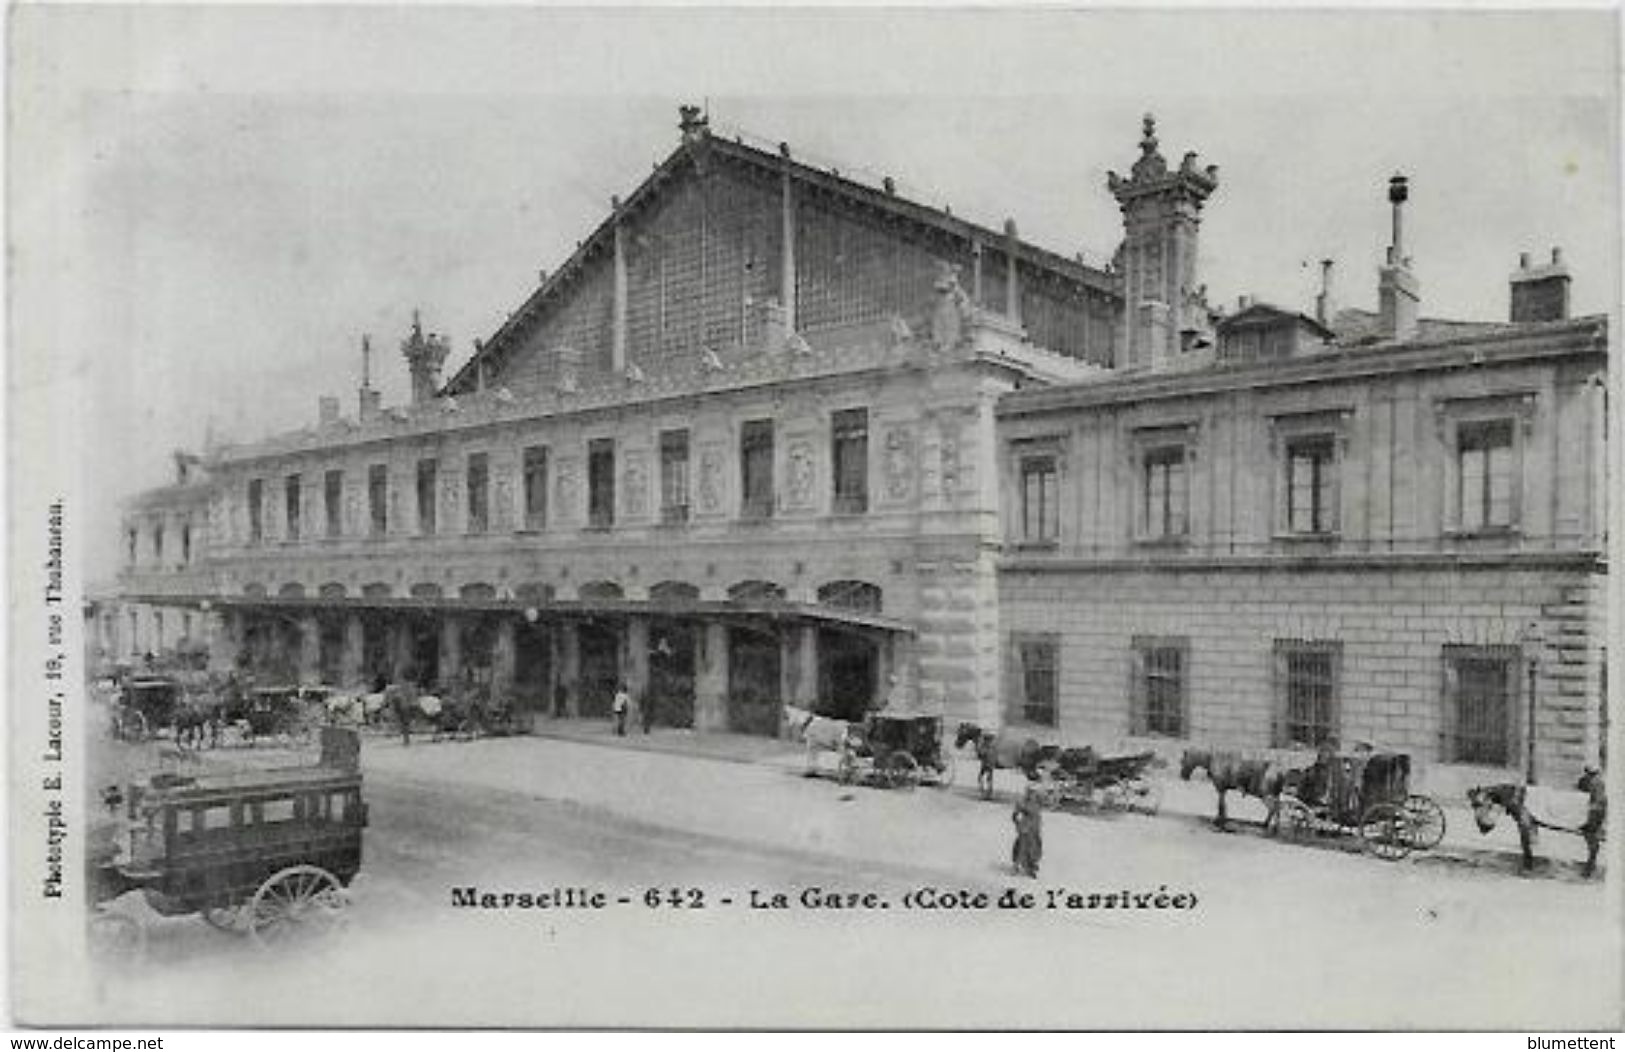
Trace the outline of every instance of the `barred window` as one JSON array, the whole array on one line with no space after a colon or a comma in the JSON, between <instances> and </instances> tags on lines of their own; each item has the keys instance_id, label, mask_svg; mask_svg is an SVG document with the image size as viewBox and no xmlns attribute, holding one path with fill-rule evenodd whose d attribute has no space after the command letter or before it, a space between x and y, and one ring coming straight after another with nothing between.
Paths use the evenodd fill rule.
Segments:
<instances>
[{"instance_id":1,"label":"barred window","mask_svg":"<svg viewBox=\"0 0 1625 1052\"><path fill-rule=\"evenodd\" d=\"M416 496L418 523L418 532L423 535L431 535L436 532L437 524L436 502L438 465L435 459L423 459L417 463Z\"/></svg>"},{"instance_id":2,"label":"barred window","mask_svg":"<svg viewBox=\"0 0 1625 1052\"><path fill-rule=\"evenodd\" d=\"M832 414L832 460L834 479L834 509L836 513L855 514L867 511L868 439L868 415L866 407L839 411Z\"/></svg>"},{"instance_id":3,"label":"barred window","mask_svg":"<svg viewBox=\"0 0 1625 1052\"><path fill-rule=\"evenodd\" d=\"M370 532L372 536L383 536L387 528L387 511L388 477L386 465L371 465L368 474L368 497Z\"/></svg>"},{"instance_id":4,"label":"barred window","mask_svg":"<svg viewBox=\"0 0 1625 1052\"><path fill-rule=\"evenodd\" d=\"M1180 537L1188 534L1188 479L1183 446L1157 448L1146 453L1144 464L1144 519L1147 536L1154 538Z\"/></svg>"},{"instance_id":5,"label":"barred window","mask_svg":"<svg viewBox=\"0 0 1625 1052\"><path fill-rule=\"evenodd\" d=\"M1297 440L1288 444L1286 489L1288 530L1298 534L1322 534L1334 532L1338 529L1335 444L1329 435Z\"/></svg>"},{"instance_id":6,"label":"barred window","mask_svg":"<svg viewBox=\"0 0 1625 1052\"><path fill-rule=\"evenodd\" d=\"M1011 653L1015 664L1015 688L1020 711L1012 714L1022 722L1053 727L1058 724L1059 641L1054 635L1012 637Z\"/></svg>"},{"instance_id":7,"label":"barred window","mask_svg":"<svg viewBox=\"0 0 1625 1052\"><path fill-rule=\"evenodd\" d=\"M662 431L660 439L661 503L661 518L663 523L676 524L687 522L689 517L689 432L685 430Z\"/></svg>"},{"instance_id":8,"label":"barred window","mask_svg":"<svg viewBox=\"0 0 1625 1052\"><path fill-rule=\"evenodd\" d=\"M1514 518L1513 497L1513 424L1509 419L1462 425L1457 434L1460 527L1464 530L1502 529L1511 526Z\"/></svg>"},{"instance_id":9,"label":"barred window","mask_svg":"<svg viewBox=\"0 0 1625 1052\"><path fill-rule=\"evenodd\" d=\"M1443 651L1444 675L1443 754L1449 762L1508 767L1515 753L1519 650L1512 646L1484 646L1446 645Z\"/></svg>"},{"instance_id":10,"label":"barred window","mask_svg":"<svg viewBox=\"0 0 1625 1052\"><path fill-rule=\"evenodd\" d=\"M342 498L343 474L341 470L330 470L325 473L323 494L324 498L325 535L330 538L340 537L342 530Z\"/></svg>"},{"instance_id":11,"label":"barred window","mask_svg":"<svg viewBox=\"0 0 1625 1052\"><path fill-rule=\"evenodd\" d=\"M1051 455L1022 457L1020 465L1022 540L1032 543L1046 543L1056 541L1059 532L1058 511L1058 480L1056 458Z\"/></svg>"},{"instance_id":12,"label":"barred window","mask_svg":"<svg viewBox=\"0 0 1625 1052\"><path fill-rule=\"evenodd\" d=\"M302 516L302 481L300 475L288 475L285 480L286 540L297 541L301 538Z\"/></svg>"},{"instance_id":13,"label":"barred window","mask_svg":"<svg viewBox=\"0 0 1625 1052\"><path fill-rule=\"evenodd\" d=\"M489 462L487 453L475 453L468 456L466 477L467 517L467 532L471 534L482 534L486 532L489 524Z\"/></svg>"},{"instance_id":14,"label":"barred window","mask_svg":"<svg viewBox=\"0 0 1625 1052\"><path fill-rule=\"evenodd\" d=\"M774 501L774 445L773 420L747 421L742 428L741 441L742 517L749 519L764 519L772 516Z\"/></svg>"},{"instance_id":15,"label":"barred window","mask_svg":"<svg viewBox=\"0 0 1625 1052\"><path fill-rule=\"evenodd\" d=\"M1134 734L1183 738L1187 733L1187 716L1188 640L1182 637L1159 637L1137 636L1132 640L1131 729Z\"/></svg>"},{"instance_id":16,"label":"barred window","mask_svg":"<svg viewBox=\"0 0 1625 1052\"><path fill-rule=\"evenodd\" d=\"M1340 733L1340 683L1342 647L1340 642L1277 639L1274 645L1276 696L1273 743L1277 748L1314 747L1337 744Z\"/></svg>"},{"instance_id":17,"label":"barred window","mask_svg":"<svg viewBox=\"0 0 1625 1052\"><path fill-rule=\"evenodd\" d=\"M249 482L247 499L249 527L249 543L254 544L260 543L263 539L263 479L254 479Z\"/></svg>"},{"instance_id":18,"label":"barred window","mask_svg":"<svg viewBox=\"0 0 1625 1052\"><path fill-rule=\"evenodd\" d=\"M590 441L588 454L589 526L595 529L608 529L613 526L615 518L615 451L613 439L598 439Z\"/></svg>"},{"instance_id":19,"label":"barred window","mask_svg":"<svg viewBox=\"0 0 1625 1052\"><path fill-rule=\"evenodd\" d=\"M523 451L524 499L524 523L526 529L537 530L545 528L547 520L548 464L548 449L544 446L531 446Z\"/></svg>"}]
</instances>

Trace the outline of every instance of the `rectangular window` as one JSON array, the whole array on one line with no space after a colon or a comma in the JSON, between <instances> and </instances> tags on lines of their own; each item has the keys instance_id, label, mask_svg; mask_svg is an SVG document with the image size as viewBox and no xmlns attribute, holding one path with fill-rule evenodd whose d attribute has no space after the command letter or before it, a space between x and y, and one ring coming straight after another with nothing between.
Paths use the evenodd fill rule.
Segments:
<instances>
[{"instance_id":1,"label":"rectangular window","mask_svg":"<svg viewBox=\"0 0 1625 1052\"><path fill-rule=\"evenodd\" d=\"M1466 531L1504 529L1513 524L1513 482L1512 461L1513 423L1508 420L1495 421L1462 425L1458 430L1458 459L1460 527Z\"/></svg>"},{"instance_id":2,"label":"rectangular window","mask_svg":"<svg viewBox=\"0 0 1625 1052\"><path fill-rule=\"evenodd\" d=\"M191 528L189 523L183 523L181 529L181 538L182 562L189 565L191 561Z\"/></svg>"},{"instance_id":3,"label":"rectangular window","mask_svg":"<svg viewBox=\"0 0 1625 1052\"><path fill-rule=\"evenodd\" d=\"M598 439L590 442L588 458L589 526L595 529L608 529L613 527L615 519L615 451L613 439Z\"/></svg>"},{"instance_id":4,"label":"rectangular window","mask_svg":"<svg viewBox=\"0 0 1625 1052\"><path fill-rule=\"evenodd\" d=\"M247 498L248 514L249 544L259 544L263 539L263 479L254 479L249 481Z\"/></svg>"},{"instance_id":5,"label":"rectangular window","mask_svg":"<svg viewBox=\"0 0 1625 1052\"><path fill-rule=\"evenodd\" d=\"M1052 543L1058 538L1058 480L1056 458L1051 455L1022 457L1020 467L1022 540L1029 543Z\"/></svg>"},{"instance_id":6,"label":"rectangular window","mask_svg":"<svg viewBox=\"0 0 1625 1052\"><path fill-rule=\"evenodd\" d=\"M467 507L467 533L482 534L487 531L489 519L489 471L488 454L476 453L468 456L466 479Z\"/></svg>"},{"instance_id":7,"label":"rectangular window","mask_svg":"<svg viewBox=\"0 0 1625 1052\"><path fill-rule=\"evenodd\" d=\"M1516 647L1446 645L1443 654L1445 670L1444 726L1445 730L1444 754L1450 762L1505 767L1513 761L1515 737L1514 733L1518 682L1519 651Z\"/></svg>"},{"instance_id":8,"label":"rectangular window","mask_svg":"<svg viewBox=\"0 0 1625 1052\"><path fill-rule=\"evenodd\" d=\"M285 480L286 540L297 541L301 538L302 518L302 481L300 475L288 475Z\"/></svg>"},{"instance_id":9,"label":"rectangular window","mask_svg":"<svg viewBox=\"0 0 1625 1052\"><path fill-rule=\"evenodd\" d=\"M1133 668L1131 720L1133 734L1183 738L1187 732L1186 712L1188 663L1188 641L1183 638L1138 636L1132 640Z\"/></svg>"},{"instance_id":10,"label":"rectangular window","mask_svg":"<svg viewBox=\"0 0 1625 1052\"><path fill-rule=\"evenodd\" d=\"M868 442L868 414L865 408L838 411L832 414L833 507L836 514L861 514L867 511Z\"/></svg>"},{"instance_id":11,"label":"rectangular window","mask_svg":"<svg viewBox=\"0 0 1625 1052\"><path fill-rule=\"evenodd\" d=\"M546 527L548 504L548 449L544 446L531 446L523 450L524 524L527 530L540 530Z\"/></svg>"},{"instance_id":12,"label":"rectangular window","mask_svg":"<svg viewBox=\"0 0 1625 1052\"><path fill-rule=\"evenodd\" d=\"M742 517L748 519L764 519L772 517L774 508L774 425L772 420L747 421L743 426L741 436Z\"/></svg>"},{"instance_id":13,"label":"rectangular window","mask_svg":"<svg viewBox=\"0 0 1625 1052\"><path fill-rule=\"evenodd\" d=\"M1329 435L1292 441L1287 447L1287 522L1289 531L1298 534L1322 534L1337 531L1335 444Z\"/></svg>"},{"instance_id":14,"label":"rectangular window","mask_svg":"<svg viewBox=\"0 0 1625 1052\"><path fill-rule=\"evenodd\" d=\"M688 522L689 514L689 434L687 430L662 431L660 438L661 522L673 524Z\"/></svg>"},{"instance_id":15,"label":"rectangular window","mask_svg":"<svg viewBox=\"0 0 1625 1052\"><path fill-rule=\"evenodd\" d=\"M331 470L326 472L324 479L324 503L326 534L327 538L336 538L342 535L342 510L343 472L339 470Z\"/></svg>"},{"instance_id":16,"label":"rectangular window","mask_svg":"<svg viewBox=\"0 0 1625 1052\"><path fill-rule=\"evenodd\" d=\"M1184 447L1174 446L1151 450L1146 454L1144 473L1144 518L1147 536L1154 538L1182 537L1188 533L1188 483Z\"/></svg>"},{"instance_id":17,"label":"rectangular window","mask_svg":"<svg viewBox=\"0 0 1625 1052\"><path fill-rule=\"evenodd\" d=\"M1339 737L1339 687L1342 644L1333 641L1276 640L1274 644L1277 698L1274 743L1277 748L1298 748L1336 745Z\"/></svg>"},{"instance_id":18,"label":"rectangular window","mask_svg":"<svg viewBox=\"0 0 1625 1052\"><path fill-rule=\"evenodd\" d=\"M130 566L134 566L137 558L138 536L138 531L130 528L127 532L127 561ZM256 535L250 539L257 540L257 529L253 530Z\"/></svg>"},{"instance_id":19,"label":"rectangular window","mask_svg":"<svg viewBox=\"0 0 1625 1052\"><path fill-rule=\"evenodd\" d=\"M160 523L154 526L153 537L153 555L155 563L161 564L163 559L164 539L164 526Z\"/></svg>"},{"instance_id":20,"label":"rectangular window","mask_svg":"<svg viewBox=\"0 0 1625 1052\"><path fill-rule=\"evenodd\" d=\"M418 528L419 535L432 535L437 531L437 478L438 468L437 461L433 459L422 459L417 462L416 493Z\"/></svg>"},{"instance_id":21,"label":"rectangular window","mask_svg":"<svg viewBox=\"0 0 1625 1052\"><path fill-rule=\"evenodd\" d=\"M369 526L370 534L375 537L383 536L387 531L388 470L386 465L370 465L368 473L368 492Z\"/></svg>"},{"instance_id":22,"label":"rectangular window","mask_svg":"<svg viewBox=\"0 0 1625 1052\"><path fill-rule=\"evenodd\" d=\"M1020 719L1024 722L1052 727L1058 724L1058 641L1052 637L1018 639L1016 646L1020 675L1019 685L1021 706Z\"/></svg>"}]
</instances>

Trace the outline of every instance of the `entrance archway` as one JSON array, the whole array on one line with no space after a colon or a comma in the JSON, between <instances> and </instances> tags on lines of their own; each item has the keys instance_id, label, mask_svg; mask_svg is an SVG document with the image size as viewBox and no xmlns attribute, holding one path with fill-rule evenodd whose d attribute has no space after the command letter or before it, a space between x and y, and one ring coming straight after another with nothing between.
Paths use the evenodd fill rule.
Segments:
<instances>
[{"instance_id":1,"label":"entrance archway","mask_svg":"<svg viewBox=\"0 0 1625 1052\"><path fill-rule=\"evenodd\" d=\"M838 719L859 720L875 705L880 691L879 675L880 659L878 643L866 634L850 630L823 628L818 631L818 698L821 713Z\"/></svg>"},{"instance_id":2,"label":"entrance archway","mask_svg":"<svg viewBox=\"0 0 1625 1052\"><path fill-rule=\"evenodd\" d=\"M548 696L552 665L552 643L551 634L545 625L522 620L515 627L515 644L513 693L516 704L525 709L540 711L546 708L550 700Z\"/></svg>"},{"instance_id":3,"label":"entrance archway","mask_svg":"<svg viewBox=\"0 0 1625 1052\"><path fill-rule=\"evenodd\" d=\"M692 622L670 618L654 618L650 622L648 663L649 671L648 699L654 706L654 718L659 725L677 727L692 727L694 723L695 685L697 668L696 653L699 635L697 626Z\"/></svg>"},{"instance_id":4,"label":"entrance archway","mask_svg":"<svg viewBox=\"0 0 1625 1052\"><path fill-rule=\"evenodd\" d=\"M777 633L741 627L729 629L728 707L727 720L730 731L776 737L781 721L781 648Z\"/></svg>"},{"instance_id":5,"label":"entrance archway","mask_svg":"<svg viewBox=\"0 0 1625 1052\"><path fill-rule=\"evenodd\" d=\"M620 682L620 634L616 626L602 621L583 622L578 629L579 663L579 712L581 716L602 718L609 716L614 695Z\"/></svg>"}]
</instances>

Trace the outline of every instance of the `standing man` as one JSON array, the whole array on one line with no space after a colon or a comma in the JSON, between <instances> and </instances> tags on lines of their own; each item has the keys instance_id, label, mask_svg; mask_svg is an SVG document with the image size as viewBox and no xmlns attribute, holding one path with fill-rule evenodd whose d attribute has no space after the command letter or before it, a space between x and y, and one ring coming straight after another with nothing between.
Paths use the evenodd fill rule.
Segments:
<instances>
[{"instance_id":1,"label":"standing man","mask_svg":"<svg viewBox=\"0 0 1625 1052\"><path fill-rule=\"evenodd\" d=\"M1035 789L1028 787L1016 805L1012 817L1016 831L1015 840L1012 846L1012 865L1016 874L1037 878L1042 854L1042 808Z\"/></svg>"},{"instance_id":2,"label":"standing man","mask_svg":"<svg viewBox=\"0 0 1625 1052\"><path fill-rule=\"evenodd\" d=\"M617 691L613 699L612 710L615 726L615 735L625 737L627 716L630 700L624 682L618 684Z\"/></svg>"}]
</instances>

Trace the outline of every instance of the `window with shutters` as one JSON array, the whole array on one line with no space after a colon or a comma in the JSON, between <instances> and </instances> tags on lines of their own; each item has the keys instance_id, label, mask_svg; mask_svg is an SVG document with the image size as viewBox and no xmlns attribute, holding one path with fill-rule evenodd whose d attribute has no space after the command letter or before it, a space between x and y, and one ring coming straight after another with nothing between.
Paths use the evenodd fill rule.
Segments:
<instances>
[{"instance_id":1,"label":"window with shutters","mask_svg":"<svg viewBox=\"0 0 1625 1052\"><path fill-rule=\"evenodd\" d=\"M1329 434L1294 439L1287 444L1284 492L1286 500L1285 514L1288 532L1299 535L1324 535L1334 533L1338 530L1337 502L1338 498L1336 442Z\"/></svg>"},{"instance_id":2,"label":"window with shutters","mask_svg":"<svg viewBox=\"0 0 1625 1052\"><path fill-rule=\"evenodd\" d=\"M524 529L539 530L546 528L548 512L549 450L544 446L530 446L523 451L524 517Z\"/></svg>"},{"instance_id":3,"label":"window with shutters","mask_svg":"<svg viewBox=\"0 0 1625 1052\"><path fill-rule=\"evenodd\" d=\"M371 536L380 537L385 534L387 527L388 475L386 465L370 465L368 473L368 493L369 529Z\"/></svg>"},{"instance_id":4,"label":"window with shutters","mask_svg":"<svg viewBox=\"0 0 1625 1052\"><path fill-rule=\"evenodd\" d=\"M774 509L774 425L772 420L747 421L742 428L740 445L742 494L741 516L746 519L766 519L772 517Z\"/></svg>"},{"instance_id":5,"label":"window with shutters","mask_svg":"<svg viewBox=\"0 0 1625 1052\"><path fill-rule=\"evenodd\" d=\"M1278 639L1274 645L1274 671L1276 702L1273 724L1272 744L1279 748L1310 748L1337 744L1340 733L1340 685L1342 646L1340 642Z\"/></svg>"},{"instance_id":6,"label":"window with shutters","mask_svg":"<svg viewBox=\"0 0 1625 1052\"><path fill-rule=\"evenodd\" d=\"M671 525L686 523L689 517L689 434L686 429L663 431L660 436L661 522Z\"/></svg>"},{"instance_id":7,"label":"window with shutters","mask_svg":"<svg viewBox=\"0 0 1625 1052\"><path fill-rule=\"evenodd\" d=\"M437 485L438 465L435 459L422 459L417 462L416 491L416 499L418 523L418 534L423 535L433 535L437 530Z\"/></svg>"},{"instance_id":8,"label":"window with shutters","mask_svg":"<svg viewBox=\"0 0 1625 1052\"><path fill-rule=\"evenodd\" d=\"M1510 419L1463 424L1457 430L1457 467L1459 527L1464 532L1483 532L1509 529L1515 522L1513 463L1513 444L1514 426Z\"/></svg>"},{"instance_id":9,"label":"window with shutters","mask_svg":"<svg viewBox=\"0 0 1625 1052\"><path fill-rule=\"evenodd\" d=\"M1135 636L1132 641L1131 702L1131 732L1138 735L1184 738L1188 732L1187 705L1189 662L1189 643L1185 637Z\"/></svg>"},{"instance_id":10,"label":"window with shutters","mask_svg":"<svg viewBox=\"0 0 1625 1052\"><path fill-rule=\"evenodd\" d=\"M1516 753L1520 651L1514 646L1486 646L1446 645L1443 650L1444 678L1443 745L1442 754L1448 762L1503 767L1511 764Z\"/></svg>"},{"instance_id":11,"label":"window with shutters","mask_svg":"<svg viewBox=\"0 0 1625 1052\"><path fill-rule=\"evenodd\" d=\"M1056 456L1051 455L1031 455L1020 458L1021 539L1024 544L1047 545L1056 543L1059 532L1058 476Z\"/></svg>"},{"instance_id":12,"label":"window with shutters","mask_svg":"<svg viewBox=\"0 0 1625 1052\"><path fill-rule=\"evenodd\" d=\"M861 514L867 510L868 442L868 413L866 407L839 411L832 414L833 510L838 514Z\"/></svg>"},{"instance_id":13,"label":"window with shutters","mask_svg":"<svg viewBox=\"0 0 1625 1052\"><path fill-rule=\"evenodd\" d=\"M289 541L299 541L302 530L302 481L300 475L288 475L285 480L285 495L286 525L285 538Z\"/></svg>"},{"instance_id":14,"label":"window with shutters","mask_svg":"<svg viewBox=\"0 0 1625 1052\"><path fill-rule=\"evenodd\" d=\"M465 483L467 506L467 532L471 534L482 534L488 531L489 519L489 465L488 454L482 452L468 455Z\"/></svg>"},{"instance_id":15,"label":"window with shutters","mask_svg":"<svg viewBox=\"0 0 1625 1052\"><path fill-rule=\"evenodd\" d=\"M1183 538L1189 531L1188 514L1189 490L1185 448L1181 446L1166 446L1150 450L1145 454L1143 472L1143 519L1145 536L1151 540Z\"/></svg>"},{"instance_id":16,"label":"window with shutters","mask_svg":"<svg viewBox=\"0 0 1625 1052\"><path fill-rule=\"evenodd\" d=\"M1052 634L1016 634L1011 636L1009 653L1012 664L1013 705L1009 717L1015 721L1042 726L1055 727L1058 723L1059 664L1059 637Z\"/></svg>"},{"instance_id":17,"label":"window with shutters","mask_svg":"<svg viewBox=\"0 0 1625 1052\"><path fill-rule=\"evenodd\" d=\"M325 529L325 536L329 538L339 538L342 533L342 504L343 472L339 470L329 470L324 475L323 490Z\"/></svg>"}]
</instances>

